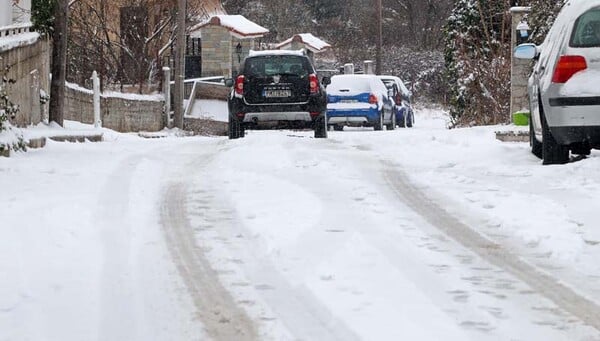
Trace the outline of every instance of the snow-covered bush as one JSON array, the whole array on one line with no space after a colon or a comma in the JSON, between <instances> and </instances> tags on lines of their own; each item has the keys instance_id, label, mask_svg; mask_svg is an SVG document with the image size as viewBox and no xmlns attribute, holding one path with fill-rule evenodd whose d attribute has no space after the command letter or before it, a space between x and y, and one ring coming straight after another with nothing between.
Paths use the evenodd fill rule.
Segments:
<instances>
[{"instance_id":1,"label":"snow-covered bush","mask_svg":"<svg viewBox=\"0 0 600 341\"><path fill-rule=\"evenodd\" d=\"M413 92L415 100L422 102L426 102L445 103L446 85L444 81L444 59L442 51L421 51L405 47L386 46L383 58L383 73L400 77L405 82L410 83L409 87Z\"/></svg>"},{"instance_id":2,"label":"snow-covered bush","mask_svg":"<svg viewBox=\"0 0 600 341\"><path fill-rule=\"evenodd\" d=\"M511 21L507 3L488 0L458 0L449 19L445 28L445 52L446 78L449 90L450 113L453 120L453 126L467 126L505 123L510 121L509 109L510 103L510 30Z\"/></svg>"},{"instance_id":3,"label":"snow-covered bush","mask_svg":"<svg viewBox=\"0 0 600 341\"><path fill-rule=\"evenodd\" d=\"M10 85L15 83L15 81L9 78L8 75L9 68L7 67L0 71L1 78L0 85L0 154L2 154L8 150L23 150L27 149L22 136L10 123L9 119L14 119L19 110L19 106L14 103L10 100L9 93Z\"/></svg>"}]
</instances>

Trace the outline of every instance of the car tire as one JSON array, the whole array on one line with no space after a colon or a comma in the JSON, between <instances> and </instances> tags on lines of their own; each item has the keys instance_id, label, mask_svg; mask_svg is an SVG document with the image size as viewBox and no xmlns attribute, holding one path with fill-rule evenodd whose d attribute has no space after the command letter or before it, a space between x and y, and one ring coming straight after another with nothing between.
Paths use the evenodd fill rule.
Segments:
<instances>
[{"instance_id":1,"label":"car tire","mask_svg":"<svg viewBox=\"0 0 600 341\"><path fill-rule=\"evenodd\" d=\"M412 110L408 116L407 114L408 118L406 122L406 127L411 128L413 127L414 121L414 112L413 114Z\"/></svg>"},{"instance_id":2,"label":"car tire","mask_svg":"<svg viewBox=\"0 0 600 341\"><path fill-rule=\"evenodd\" d=\"M228 127L228 135L229 139L236 139L240 138L240 133L241 127L240 123L238 119L230 116L229 118Z\"/></svg>"},{"instance_id":3,"label":"car tire","mask_svg":"<svg viewBox=\"0 0 600 341\"><path fill-rule=\"evenodd\" d=\"M530 116L529 125L529 135L531 151L535 156L541 159L543 158L542 149L542 143L539 142L535 136L535 131L533 125L533 121L531 117Z\"/></svg>"},{"instance_id":4,"label":"car tire","mask_svg":"<svg viewBox=\"0 0 600 341\"><path fill-rule=\"evenodd\" d=\"M379 114L378 120L375 122L374 129L376 131L382 131L384 126L383 122L384 118L384 116L383 109Z\"/></svg>"},{"instance_id":5,"label":"car tire","mask_svg":"<svg viewBox=\"0 0 600 341\"><path fill-rule=\"evenodd\" d=\"M317 138L327 138L327 125L326 120L324 116L319 116L321 117L316 118L314 124L314 137Z\"/></svg>"},{"instance_id":6,"label":"car tire","mask_svg":"<svg viewBox=\"0 0 600 341\"><path fill-rule=\"evenodd\" d=\"M333 125L334 132L335 131L343 131L344 127L343 125Z\"/></svg>"},{"instance_id":7,"label":"car tire","mask_svg":"<svg viewBox=\"0 0 600 341\"><path fill-rule=\"evenodd\" d=\"M544 114L542 104L540 100L540 115L542 123L542 136L543 134L542 148L543 164L546 165L561 164L565 164L569 162L569 147L558 144L551 132Z\"/></svg>"},{"instance_id":8,"label":"car tire","mask_svg":"<svg viewBox=\"0 0 600 341\"><path fill-rule=\"evenodd\" d=\"M591 153L591 147L590 147L586 144L581 143L583 144L579 144L573 145L571 147L571 153L574 154L582 156L589 156Z\"/></svg>"},{"instance_id":9,"label":"car tire","mask_svg":"<svg viewBox=\"0 0 600 341\"><path fill-rule=\"evenodd\" d=\"M386 129L390 131L395 130L396 124L396 117L395 113L392 112L391 117L391 122L386 127Z\"/></svg>"}]
</instances>

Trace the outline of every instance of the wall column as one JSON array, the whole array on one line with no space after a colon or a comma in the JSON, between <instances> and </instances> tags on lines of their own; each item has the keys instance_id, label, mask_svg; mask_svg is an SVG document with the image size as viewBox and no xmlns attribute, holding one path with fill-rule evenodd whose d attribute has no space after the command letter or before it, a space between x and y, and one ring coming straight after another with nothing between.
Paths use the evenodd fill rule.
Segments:
<instances>
[{"instance_id":1,"label":"wall column","mask_svg":"<svg viewBox=\"0 0 600 341\"><path fill-rule=\"evenodd\" d=\"M531 65L531 61L527 60L518 59L514 57L514 49L517 45L517 27L531 10L529 7L511 7L512 19L512 33L511 56L511 98L510 111L511 115L520 111L529 111L529 104L527 88L528 80L532 70Z\"/></svg>"}]
</instances>

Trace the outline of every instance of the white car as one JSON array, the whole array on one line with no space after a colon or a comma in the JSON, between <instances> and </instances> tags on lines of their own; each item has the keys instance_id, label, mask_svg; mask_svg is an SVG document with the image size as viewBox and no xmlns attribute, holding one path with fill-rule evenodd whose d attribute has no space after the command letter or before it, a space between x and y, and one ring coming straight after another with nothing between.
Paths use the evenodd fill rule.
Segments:
<instances>
[{"instance_id":1,"label":"white car","mask_svg":"<svg viewBox=\"0 0 600 341\"><path fill-rule=\"evenodd\" d=\"M600 79L600 0L570 0L563 7L542 45L524 44L516 48L514 57L537 60L533 72L529 80L528 88L531 112L530 127L530 142L533 154L542 158L544 164L560 164L569 162L569 154L589 155L592 148L600 149L600 88L597 84Z\"/></svg>"}]
</instances>

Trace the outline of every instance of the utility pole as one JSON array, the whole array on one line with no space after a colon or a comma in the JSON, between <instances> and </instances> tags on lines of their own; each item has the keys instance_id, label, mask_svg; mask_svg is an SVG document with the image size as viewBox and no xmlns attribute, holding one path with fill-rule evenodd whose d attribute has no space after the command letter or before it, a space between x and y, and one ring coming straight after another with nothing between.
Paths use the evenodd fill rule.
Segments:
<instances>
[{"instance_id":1,"label":"utility pole","mask_svg":"<svg viewBox=\"0 0 600 341\"><path fill-rule=\"evenodd\" d=\"M377 24L377 35L376 58L376 74L381 76L382 72L382 46L383 42L382 29L382 0L376 0Z\"/></svg>"},{"instance_id":2,"label":"utility pole","mask_svg":"<svg viewBox=\"0 0 600 341\"><path fill-rule=\"evenodd\" d=\"M183 129L183 119L184 111L183 107L184 95L184 80L185 64L186 42L186 22L187 0L179 0L178 5L177 28L175 56L175 68L174 105L174 127L176 128Z\"/></svg>"},{"instance_id":3,"label":"utility pole","mask_svg":"<svg viewBox=\"0 0 600 341\"><path fill-rule=\"evenodd\" d=\"M67 27L69 0L58 0L54 5L54 18L55 16L54 31L52 34L52 59L51 70L52 74L50 94L51 96L49 106L49 122L53 121L63 127L64 121L65 87L66 77L67 49Z\"/></svg>"}]
</instances>

